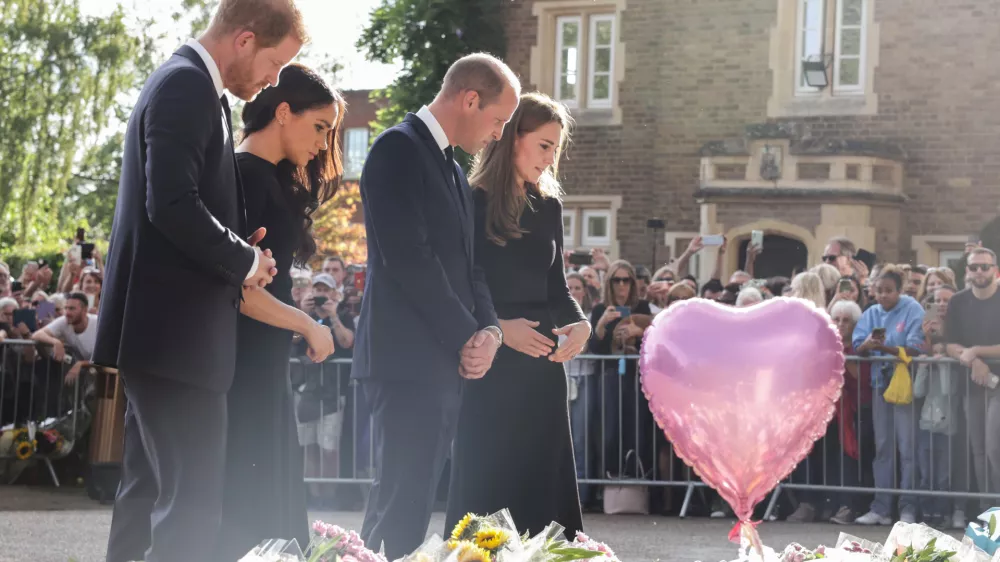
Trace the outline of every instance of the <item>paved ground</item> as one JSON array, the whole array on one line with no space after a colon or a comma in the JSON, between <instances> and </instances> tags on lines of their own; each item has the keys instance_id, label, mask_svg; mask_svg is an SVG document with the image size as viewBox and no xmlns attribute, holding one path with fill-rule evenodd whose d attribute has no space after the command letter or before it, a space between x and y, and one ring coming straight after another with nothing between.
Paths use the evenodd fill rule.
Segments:
<instances>
[{"instance_id":1,"label":"paved ground","mask_svg":"<svg viewBox=\"0 0 1000 562\"><path fill-rule=\"evenodd\" d=\"M0 486L0 562L98 562L103 560L111 515L110 508L91 501L78 489L29 488L14 486ZM585 517L585 529L592 537L609 543L624 562L676 561L681 562L715 562L736 559L737 548L726 539L733 521L671 518L655 516L617 516L589 515ZM785 523L762 524L759 530L765 543L774 548L782 548L794 540L808 546L835 543L841 531L881 542L888 534L889 528L840 527L829 524L798 525ZM360 528L361 513L317 512L311 516L349 528ZM443 514L434 514L429 534L442 531Z\"/></svg>"}]
</instances>

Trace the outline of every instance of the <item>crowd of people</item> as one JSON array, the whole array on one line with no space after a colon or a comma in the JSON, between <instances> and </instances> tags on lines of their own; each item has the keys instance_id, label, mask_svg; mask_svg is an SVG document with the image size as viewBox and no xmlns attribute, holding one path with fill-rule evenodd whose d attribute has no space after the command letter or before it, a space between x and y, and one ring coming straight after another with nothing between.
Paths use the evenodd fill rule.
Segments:
<instances>
[{"instance_id":1,"label":"crowd of people","mask_svg":"<svg viewBox=\"0 0 1000 562\"><path fill-rule=\"evenodd\" d=\"M749 246L745 267L723 278L724 244L710 280L701 284L687 272L687 263L704 245L697 236L683 254L651 275L646 268L623 261L610 262L601 250L593 251L590 265L570 266L571 254L566 255L567 278L574 296L591 316L594 332L587 353L608 358L578 358L569 365L571 412L578 477L593 479L625 477L675 481L696 478L672 453L664 437L656 428L639 385L635 355L653 315L679 301L699 296L730 306L748 307L779 295L804 299L829 313L842 338L845 356L843 394L826 434L787 481L794 484L965 492L996 492L1000 487L996 478L1000 457L989 442L994 392L988 362L1000 336L985 310L991 310L996 281L996 257L991 251L973 244L966 248L965 293L959 293L955 272L948 268L878 263L870 267L858 257L858 248L846 237L829 240L819 264L792 277L756 279L752 267L761 249ZM863 494L801 489L781 496L777 512L792 522L830 521L838 524L889 525L893 520L922 521L943 528L964 528L971 502L942 497L914 495ZM913 402L903 405L888 403L883 395L888 386L901 350L912 359ZM604 509L601 487L581 485L581 503L593 510ZM701 507L713 517L728 517L732 511L716 496L708 494ZM668 487L662 494L650 493L653 511L677 512ZM975 291L982 302L949 313L949 302L958 293L967 303ZM932 361L948 357L959 361Z\"/></svg>"},{"instance_id":2,"label":"crowd of people","mask_svg":"<svg viewBox=\"0 0 1000 562\"><path fill-rule=\"evenodd\" d=\"M653 421L639 385L636 354L654 315L677 302L698 296L736 307L748 307L778 295L800 297L828 311L842 338L846 355L844 392L828 431L789 479L791 483L966 492L998 489L996 452L986 445L989 418L1000 413L991 407L988 375L966 376L976 359L949 352L946 326L969 332L978 345L989 345L990 321L980 321L972 331L948 314L951 298L959 292L954 271L944 267L877 264L869 271L848 239L834 239L827 244L821 263L790 278L754 279L753 262L759 251L749 247L745 267L723 278L724 249L709 280L701 284L688 271L688 261L704 247L697 236L682 255L654 272L623 260L611 261L600 248L589 253L586 266L570 266L572 252L565 252L568 288L595 327L585 353L608 359L578 358L567 363L571 421L578 477L582 479L627 478L678 480L697 478L675 455ZM48 415L66 393L48 383L49 396L37 391L53 371L45 362L53 361L65 384L93 383L86 370L93 349L103 270L100 254L96 247L81 256L82 237L67 251L58 275L43 261L27 262L16 279L0 261L0 339L33 340L42 345L5 348L2 380L9 390L19 383L20 392L5 392L0 426ZM331 361L317 365L305 360L306 344L299 335L293 340L290 380L294 392L299 442L305 449L305 478L370 478L370 417L348 377L363 290L364 268L330 255L315 269L293 268L293 304L332 331L336 347ZM778 509L788 521L875 524L921 520L942 527L963 528L970 502L931 496L845 493L803 490L784 495ZM857 360L857 356L896 355L901 346L910 357L954 357L965 362L914 362L914 402L908 405L888 404L882 396L892 373L889 362ZM358 509L364 504L363 492L355 485L333 486L313 483L309 489L315 504ZM988 250L970 245L964 286L971 287L983 276L995 279L995 256ZM727 505L712 493L697 496L694 508L718 518L731 515ZM668 488L650 487L652 510L671 514L679 508ZM581 504L590 511L603 510L603 487L581 483Z\"/></svg>"}]
</instances>

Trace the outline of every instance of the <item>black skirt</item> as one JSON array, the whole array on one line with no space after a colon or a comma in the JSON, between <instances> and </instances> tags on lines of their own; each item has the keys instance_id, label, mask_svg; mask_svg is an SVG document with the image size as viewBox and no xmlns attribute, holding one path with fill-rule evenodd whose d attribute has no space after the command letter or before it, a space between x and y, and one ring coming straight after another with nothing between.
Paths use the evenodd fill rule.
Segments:
<instances>
[{"instance_id":1,"label":"black skirt","mask_svg":"<svg viewBox=\"0 0 1000 562\"><path fill-rule=\"evenodd\" d=\"M492 367L483 379L465 381L461 410L453 454L451 480L445 532L450 535L451 530L467 512L484 515L508 508L520 533L536 534L554 520L566 528L565 534L570 539L583 528L568 410L567 378L563 364L552 362L547 358L534 358L513 350L505 345L498 352ZM524 318L541 322L538 331L554 340L553 323L547 306L523 306L516 308L497 306L500 318Z\"/></svg>"}]
</instances>

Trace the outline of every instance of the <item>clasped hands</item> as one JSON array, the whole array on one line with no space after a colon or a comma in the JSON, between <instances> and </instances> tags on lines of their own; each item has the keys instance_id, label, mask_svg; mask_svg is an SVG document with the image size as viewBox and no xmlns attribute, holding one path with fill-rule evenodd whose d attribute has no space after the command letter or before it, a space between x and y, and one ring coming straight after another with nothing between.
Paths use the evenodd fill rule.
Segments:
<instances>
[{"instance_id":1,"label":"clasped hands","mask_svg":"<svg viewBox=\"0 0 1000 562\"><path fill-rule=\"evenodd\" d=\"M277 273L276 262L270 249L262 250L256 245L264 238L267 230L261 226L248 240L248 244L253 247L254 252L258 255L258 262L257 267L250 277L245 280L243 284L243 288L251 290L264 287L272 282L274 277Z\"/></svg>"},{"instance_id":2,"label":"clasped hands","mask_svg":"<svg viewBox=\"0 0 1000 562\"><path fill-rule=\"evenodd\" d=\"M971 377L972 381L981 386L988 386L990 381L990 377L992 373L990 368L978 355L978 351L974 346L963 349L959 357L959 361L964 365L971 368Z\"/></svg>"},{"instance_id":3,"label":"clasped hands","mask_svg":"<svg viewBox=\"0 0 1000 562\"><path fill-rule=\"evenodd\" d=\"M555 336L566 336L565 341L552 353L556 345L555 341L535 331L540 322L519 318L510 320L499 320L500 327L504 335L504 344L518 352L537 358L546 357L551 361L561 363L572 359L582 352L591 334L591 326L586 320L551 330ZM476 333L463 348L461 355L460 374L467 379L478 379L485 375L491 366L498 346L492 333L481 331Z\"/></svg>"}]
</instances>

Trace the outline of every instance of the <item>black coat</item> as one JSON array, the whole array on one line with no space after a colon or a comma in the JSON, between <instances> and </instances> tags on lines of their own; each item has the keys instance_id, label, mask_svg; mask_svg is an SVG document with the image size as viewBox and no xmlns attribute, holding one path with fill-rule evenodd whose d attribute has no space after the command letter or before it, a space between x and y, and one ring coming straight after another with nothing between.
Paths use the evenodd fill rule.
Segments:
<instances>
[{"instance_id":1,"label":"black coat","mask_svg":"<svg viewBox=\"0 0 1000 562\"><path fill-rule=\"evenodd\" d=\"M426 125L415 115L409 114L404 121L378 136L366 160L360 183L368 245L368 270L354 350L352 377L382 380L431 381L458 376L460 350L478 329L498 324L482 268L476 265L473 253L473 205L468 184L456 162L447 160Z\"/></svg>"},{"instance_id":2,"label":"black coat","mask_svg":"<svg viewBox=\"0 0 1000 562\"><path fill-rule=\"evenodd\" d=\"M185 45L151 75L143 88L127 127L119 191L106 266L93 362L175 380L218 392L227 391L233 379L236 349L236 329L242 285L254 261L253 249L246 244L246 217L243 194L234 158L227 103L223 106L204 62L194 50Z\"/></svg>"}]
</instances>

